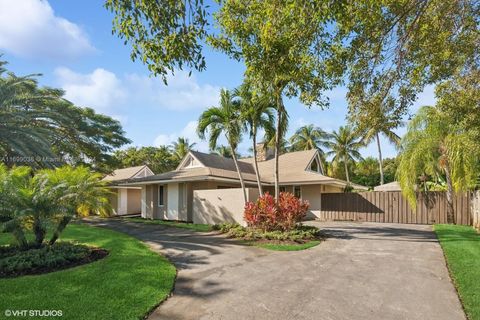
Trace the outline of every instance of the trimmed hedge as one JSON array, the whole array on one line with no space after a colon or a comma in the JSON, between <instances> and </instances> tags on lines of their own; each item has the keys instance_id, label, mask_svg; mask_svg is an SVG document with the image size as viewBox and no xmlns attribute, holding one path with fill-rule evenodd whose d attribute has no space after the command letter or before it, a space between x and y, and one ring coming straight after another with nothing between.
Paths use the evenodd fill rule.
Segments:
<instances>
[{"instance_id":1,"label":"trimmed hedge","mask_svg":"<svg viewBox=\"0 0 480 320\"><path fill-rule=\"evenodd\" d=\"M230 237L234 238L238 238L246 240L269 240L284 241L303 242L313 240L319 238L319 229L312 226L297 226L296 228L289 231L264 231L257 229L247 228L237 224L227 223L225 224L213 225L214 230L218 230Z\"/></svg>"}]
</instances>

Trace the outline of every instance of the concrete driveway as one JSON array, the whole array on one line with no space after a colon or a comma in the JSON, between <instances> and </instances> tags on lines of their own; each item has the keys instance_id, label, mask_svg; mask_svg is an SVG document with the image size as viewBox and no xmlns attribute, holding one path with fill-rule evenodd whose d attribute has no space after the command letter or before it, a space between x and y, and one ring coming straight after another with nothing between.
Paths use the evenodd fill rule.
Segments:
<instances>
[{"instance_id":1,"label":"concrete driveway","mask_svg":"<svg viewBox=\"0 0 480 320\"><path fill-rule=\"evenodd\" d=\"M308 250L296 252L277 252L241 245L220 235L199 233L181 229L112 220L94 222L109 228L127 233L144 241L153 249L167 256L178 267L178 277L173 294L152 313L149 319L361 319L453 320L466 318L447 271L442 251L430 226L364 223L331 223L309 222L322 229L330 236L325 242Z\"/></svg>"}]
</instances>

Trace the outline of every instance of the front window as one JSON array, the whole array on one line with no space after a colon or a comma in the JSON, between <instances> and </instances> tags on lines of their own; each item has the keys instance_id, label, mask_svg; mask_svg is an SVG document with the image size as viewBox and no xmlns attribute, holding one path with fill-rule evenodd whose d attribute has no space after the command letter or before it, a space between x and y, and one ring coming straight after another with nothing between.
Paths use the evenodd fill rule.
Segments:
<instances>
[{"instance_id":1,"label":"front window","mask_svg":"<svg viewBox=\"0 0 480 320\"><path fill-rule=\"evenodd\" d=\"M295 186L294 189L294 196L300 199L301 197L301 187L299 186Z\"/></svg>"},{"instance_id":2,"label":"front window","mask_svg":"<svg viewBox=\"0 0 480 320\"><path fill-rule=\"evenodd\" d=\"M158 205L160 206L164 206L164 186L162 185L160 185L158 189Z\"/></svg>"},{"instance_id":3,"label":"front window","mask_svg":"<svg viewBox=\"0 0 480 320\"><path fill-rule=\"evenodd\" d=\"M286 187L284 186L280 186L279 191L282 192L286 192Z\"/></svg>"}]
</instances>

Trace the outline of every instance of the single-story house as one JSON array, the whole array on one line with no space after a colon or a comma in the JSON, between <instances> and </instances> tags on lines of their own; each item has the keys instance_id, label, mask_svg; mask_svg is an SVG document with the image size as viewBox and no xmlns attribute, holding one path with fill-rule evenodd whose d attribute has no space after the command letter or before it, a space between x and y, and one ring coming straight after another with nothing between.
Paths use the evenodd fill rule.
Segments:
<instances>
[{"instance_id":1,"label":"single-story house","mask_svg":"<svg viewBox=\"0 0 480 320\"><path fill-rule=\"evenodd\" d=\"M112 192L110 199L110 203L112 208L112 213L115 215L141 214L141 187L137 186L119 185L123 182L132 181L136 179L154 175L151 169L147 165L142 166L138 166L114 170L112 173L104 177L102 181L107 181Z\"/></svg>"},{"instance_id":2,"label":"single-story house","mask_svg":"<svg viewBox=\"0 0 480 320\"><path fill-rule=\"evenodd\" d=\"M142 218L188 221L192 221L196 223L243 222L243 212L244 202L238 176L233 160L214 154L210 154L194 151L190 151L175 170L160 174L131 179L115 184L119 188L130 188L137 187L141 189L141 214ZM310 202L310 216L314 217L318 215L321 209L321 193L343 192L347 182L329 177L322 172L318 150L309 150L282 154L279 158L279 175L280 191L290 191L298 197ZM274 161L273 152L259 146L257 159L263 190L274 194ZM258 197L258 191L253 158L239 159L239 166L247 189L248 201L255 201ZM355 189L368 190L363 186L352 184Z\"/></svg>"},{"instance_id":3,"label":"single-story house","mask_svg":"<svg viewBox=\"0 0 480 320\"><path fill-rule=\"evenodd\" d=\"M401 191L401 188L397 180L392 182L388 183L374 187L374 191L390 192L397 191Z\"/></svg>"}]
</instances>

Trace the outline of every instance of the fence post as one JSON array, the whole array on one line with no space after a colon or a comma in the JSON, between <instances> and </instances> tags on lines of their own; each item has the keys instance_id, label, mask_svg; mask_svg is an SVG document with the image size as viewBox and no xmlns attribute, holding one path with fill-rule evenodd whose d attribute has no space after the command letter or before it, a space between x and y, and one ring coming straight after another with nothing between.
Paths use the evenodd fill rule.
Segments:
<instances>
[{"instance_id":1,"label":"fence post","mask_svg":"<svg viewBox=\"0 0 480 320\"><path fill-rule=\"evenodd\" d=\"M480 191L473 191L471 195L471 206L472 224L475 229L480 230Z\"/></svg>"}]
</instances>

